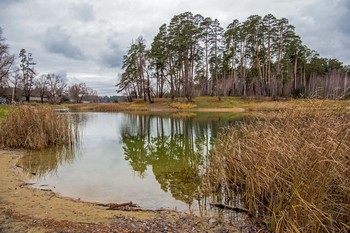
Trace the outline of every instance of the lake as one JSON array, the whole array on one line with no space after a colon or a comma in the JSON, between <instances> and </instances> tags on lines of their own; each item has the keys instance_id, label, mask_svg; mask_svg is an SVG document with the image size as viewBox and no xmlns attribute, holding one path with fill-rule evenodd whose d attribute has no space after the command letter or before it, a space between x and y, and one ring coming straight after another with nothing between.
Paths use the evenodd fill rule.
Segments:
<instances>
[{"instance_id":1,"label":"lake","mask_svg":"<svg viewBox=\"0 0 350 233\"><path fill-rule=\"evenodd\" d=\"M60 147L31 152L24 156L19 162L25 169L33 174L28 182L34 182L34 187L50 189L64 196L90 201L104 203L118 203L131 201L146 209L166 209L202 213L207 207L207 196L201 189L201 175L203 174L210 150L214 146L215 139L222 128L242 118L232 113L228 114L209 113L191 114L187 116L160 116L125 113L102 113L90 112L88 113L70 113L74 128L79 134L79 141L73 147Z\"/></svg>"}]
</instances>

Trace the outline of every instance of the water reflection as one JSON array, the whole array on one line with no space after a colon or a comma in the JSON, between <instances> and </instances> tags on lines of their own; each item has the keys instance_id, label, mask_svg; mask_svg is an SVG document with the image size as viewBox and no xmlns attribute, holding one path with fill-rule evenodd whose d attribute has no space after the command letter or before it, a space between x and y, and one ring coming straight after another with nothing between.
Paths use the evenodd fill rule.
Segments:
<instances>
[{"instance_id":1,"label":"water reflection","mask_svg":"<svg viewBox=\"0 0 350 233\"><path fill-rule=\"evenodd\" d=\"M121 130L121 136L126 160L129 161L130 166L142 177L149 166L164 193L169 191L175 199L184 202L190 206L192 205L194 199L202 196L200 185L200 177L206 157L213 142L219 127L229 124L227 121L199 121L194 118L187 118L183 119L177 118L166 118L151 116L129 115Z\"/></svg>"},{"instance_id":2,"label":"water reflection","mask_svg":"<svg viewBox=\"0 0 350 233\"><path fill-rule=\"evenodd\" d=\"M73 146L57 146L46 149L38 151L30 151L23 157L19 160L18 164L22 167L32 175L39 177L46 176L44 175L53 174L51 175L57 174L57 168L61 165L68 163L72 163L75 158L75 151Z\"/></svg>"},{"instance_id":3,"label":"water reflection","mask_svg":"<svg viewBox=\"0 0 350 233\"><path fill-rule=\"evenodd\" d=\"M206 206L207 200L202 190L200 178L217 134L221 128L236 120L226 116L217 116L201 115L183 118L119 113L76 113L71 115L73 125L80 134L80 141L72 147L58 147L31 153L21 159L20 164L27 170L36 174L31 181L39 184L48 184L56 187L55 191L64 195L90 201L107 202L113 202L134 201L143 207L152 209L163 208L201 212L207 210Z\"/></svg>"}]
</instances>

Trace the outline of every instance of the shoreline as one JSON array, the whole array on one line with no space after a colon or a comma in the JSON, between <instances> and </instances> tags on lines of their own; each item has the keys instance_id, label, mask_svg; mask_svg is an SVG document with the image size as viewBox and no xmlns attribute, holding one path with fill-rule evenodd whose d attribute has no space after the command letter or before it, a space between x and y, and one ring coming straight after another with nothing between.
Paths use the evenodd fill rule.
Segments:
<instances>
[{"instance_id":1,"label":"shoreline","mask_svg":"<svg viewBox=\"0 0 350 233\"><path fill-rule=\"evenodd\" d=\"M81 201L67 197L63 197L49 190L43 190L30 187L25 182L27 177L22 169L16 166L18 159L23 156L24 150L4 150L0 149L0 232L55 232L59 231L68 232L139 232L149 231L158 232L164 231L175 232L213 232L219 230L223 230L236 231L236 228L227 224L210 224L210 219L203 217L199 217L186 213L166 210L162 211L142 210L137 211L115 210L108 210L104 207L100 206L96 203ZM70 231L67 229L75 229Z\"/></svg>"}]
</instances>

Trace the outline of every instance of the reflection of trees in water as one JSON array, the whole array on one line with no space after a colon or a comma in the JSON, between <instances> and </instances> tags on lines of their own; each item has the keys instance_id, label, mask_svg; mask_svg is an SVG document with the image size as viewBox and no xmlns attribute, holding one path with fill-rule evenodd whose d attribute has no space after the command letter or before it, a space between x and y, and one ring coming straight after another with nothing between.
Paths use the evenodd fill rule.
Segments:
<instances>
[{"instance_id":1,"label":"reflection of trees in water","mask_svg":"<svg viewBox=\"0 0 350 233\"><path fill-rule=\"evenodd\" d=\"M24 168L28 172L36 174L36 177L40 177L45 175L48 173L56 173L58 166L67 163L72 163L76 156L77 151L79 151L80 141L80 128L83 127L90 116L86 114L74 113L70 115L71 126L74 133L74 145L54 146L46 149L35 151L31 151L29 152L19 160L18 165Z\"/></svg>"},{"instance_id":2,"label":"reflection of trees in water","mask_svg":"<svg viewBox=\"0 0 350 233\"><path fill-rule=\"evenodd\" d=\"M29 152L19 160L18 164L22 167L27 171L36 175L36 177L40 177L45 175L48 173L56 173L59 165L66 163L70 163L74 161L75 155L76 145L74 146L64 146L50 147L50 148L38 151L33 151Z\"/></svg>"},{"instance_id":3,"label":"reflection of trees in water","mask_svg":"<svg viewBox=\"0 0 350 233\"><path fill-rule=\"evenodd\" d=\"M171 192L174 198L191 205L194 199L201 196L201 188L200 175L207 156L215 138L219 127L227 125L228 121L216 121L204 120L200 121L193 118L169 118L139 115L129 115L128 120L122 128L121 133L125 158L130 164L133 169L142 177L149 166L151 166L156 179L159 183L165 192Z\"/></svg>"},{"instance_id":4,"label":"reflection of trees in water","mask_svg":"<svg viewBox=\"0 0 350 233\"><path fill-rule=\"evenodd\" d=\"M79 130L82 128L86 126L86 122L87 122L89 118L93 117L93 116L86 113L70 113L70 117L71 125L76 141L78 142L81 136L82 130Z\"/></svg>"}]
</instances>

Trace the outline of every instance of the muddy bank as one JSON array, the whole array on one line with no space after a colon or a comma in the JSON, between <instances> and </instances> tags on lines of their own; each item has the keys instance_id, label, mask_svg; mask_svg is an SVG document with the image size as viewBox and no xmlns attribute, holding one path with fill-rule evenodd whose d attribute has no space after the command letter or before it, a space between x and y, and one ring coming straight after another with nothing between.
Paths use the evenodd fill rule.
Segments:
<instances>
[{"instance_id":1,"label":"muddy bank","mask_svg":"<svg viewBox=\"0 0 350 233\"><path fill-rule=\"evenodd\" d=\"M189 214L171 211L136 211L106 210L104 206L99 206L94 203L89 203L62 197L50 191L30 188L25 182L27 179L26 175L21 168L16 167L17 160L23 155L24 151L12 151L0 150L0 232L234 232L237 230L233 226L204 218L197 217Z\"/></svg>"}]
</instances>

